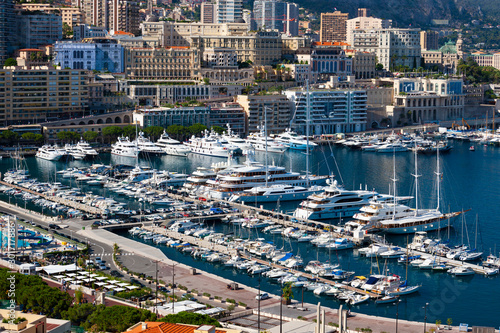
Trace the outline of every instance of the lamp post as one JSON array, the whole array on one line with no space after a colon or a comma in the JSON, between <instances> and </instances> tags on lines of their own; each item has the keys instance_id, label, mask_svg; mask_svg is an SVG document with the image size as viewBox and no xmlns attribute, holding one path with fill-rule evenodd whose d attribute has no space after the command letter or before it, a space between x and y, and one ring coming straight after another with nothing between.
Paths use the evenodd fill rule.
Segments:
<instances>
[{"instance_id":1,"label":"lamp post","mask_svg":"<svg viewBox=\"0 0 500 333\"><path fill-rule=\"evenodd\" d=\"M258 285L258 332L256 333L260 333L260 310L261 292L261 288L260 284L261 280L261 276L259 272ZM280 328L281 330L281 325Z\"/></svg>"},{"instance_id":2,"label":"lamp post","mask_svg":"<svg viewBox=\"0 0 500 333\"><path fill-rule=\"evenodd\" d=\"M283 296L283 292L281 289L280 298L280 333L282 333L282 308Z\"/></svg>"},{"instance_id":3,"label":"lamp post","mask_svg":"<svg viewBox=\"0 0 500 333\"><path fill-rule=\"evenodd\" d=\"M424 333L426 332L426 322L427 318L426 311L427 307L429 304L430 303L425 303L424 310Z\"/></svg>"},{"instance_id":4,"label":"lamp post","mask_svg":"<svg viewBox=\"0 0 500 333\"><path fill-rule=\"evenodd\" d=\"M397 300L396 301L396 328L395 332L397 333L398 331L398 323L399 307L399 303L402 301L399 299Z\"/></svg>"},{"instance_id":5,"label":"lamp post","mask_svg":"<svg viewBox=\"0 0 500 333\"><path fill-rule=\"evenodd\" d=\"M176 264L173 263L172 266L173 271L172 272L172 312L174 315L175 305L175 268Z\"/></svg>"},{"instance_id":6,"label":"lamp post","mask_svg":"<svg viewBox=\"0 0 500 333\"><path fill-rule=\"evenodd\" d=\"M158 281L158 260L155 261L156 280L155 297L155 314L158 315Z\"/></svg>"}]
</instances>

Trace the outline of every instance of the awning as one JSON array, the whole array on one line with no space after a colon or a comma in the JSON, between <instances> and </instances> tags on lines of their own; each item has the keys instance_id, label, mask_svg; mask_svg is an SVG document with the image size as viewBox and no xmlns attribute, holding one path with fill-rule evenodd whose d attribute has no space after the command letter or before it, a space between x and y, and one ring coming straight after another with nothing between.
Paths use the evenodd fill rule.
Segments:
<instances>
[{"instance_id":1,"label":"awning","mask_svg":"<svg viewBox=\"0 0 500 333\"><path fill-rule=\"evenodd\" d=\"M73 273L67 273L66 275L69 277L74 277L78 275L74 273Z\"/></svg>"},{"instance_id":2,"label":"awning","mask_svg":"<svg viewBox=\"0 0 500 333\"><path fill-rule=\"evenodd\" d=\"M116 286L112 285L106 285L103 287L109 289L113 289L118 288Z\"/></svg>"},{"instance_id":3,"label":"awning","mask_svg":"<svg viewBox=\"0 0 500 333\"><path fill-rule=\"evenodd\" d=\"M59 279L63 279L67 277L64 275L55 275L57 276L53 276L53 278Z\"/></svg>"},{"instance_id":4,"label":"awning","mask_svg":"<svg viewBox=\"0 0 500 333\"><path fill-rule=\"evenodd\" d=\"M95 284L99 286L103 286L107 284L106 282L96 282Z\"/></svg>"},{"instance_id":5,"label":"awning","mask_svg":"<svg viewBox=\"0 0 500 333\"><path fill-rule=\"evenodd\" d=\"M91 278L88 278L81 280L85 282L87 283L95 281L95 279Z\"/></svg>"},{"instance_id":6,"label":"awning","mask_svg":"<svg viewBox=\"0 0 500 333\"><path fill-rule=\"evenodd\" d=\"M88 275L91 273L86 271L82 271L78 273L84 275Z\"/></svg>"},{"instance_id":7,"label":"awning","mask_svg":"<svg viewBox=\"0 0 500 333\"><path fill-rule=\"evenodd\" d=\"M108 277L99 276L94 278L97 280L102 281L108 279Z\"/></svg>"},{"instance_id":8,"label":"awning","mask_svg":"<svg viewBox=\"0 0 500 333\"><path fill-rule=\"evenodd\" d=\"M130 284L126 283L117 283L117 286L124 287L128 286Z\"/></svg>"},{"instance_id":9,"label":"awning","mask_svg":"<svg viewBox=\"0 0 500 333\"><path fill-rule=\"evenodd\" d=\"M137 289L139 288L139 287L131 285L127 286L124 287L130 290Z\"/></svg>"},{"instance_id":10,"label":"awning","mask_svg":"<svg viewBox=\"0 0 500 333\"><path fill-rule=\"evenodd\" d=\"M42 269L44 271L49 275L58 274L66 272L69 272L81 270L82 269L75 264L70 264L68 265L53 265L43 266Z\"/></svg>"},{"instance_id":11,"label":"awning","mask_svg":"<svg viewBox=\"0 0 500 333\"><path fill-rule=\"evenodd\" d=\"M117 280L109 280L108 283L111 284L116 284L120 282Z\"/></svg>"},{"instance_id":12,"label":"awning","mask_svg":"<svg viewBox=\"0 0 500 333\"><path fill-rule=\"evenodd\" d=\"M89 277L94 278L99 276L100 275L96 274L93 273L89 275Z\"/></svg>"},{"instance_id":13,"label":"awning","mask_svg":"<svg viewBox=\"0 0 500 333\"><path fill-rule=\"evenodd\" d=\"M125 291L127 289L123 288L115 288L114 290L117 292Z\"/></svg>"}]
</instances>

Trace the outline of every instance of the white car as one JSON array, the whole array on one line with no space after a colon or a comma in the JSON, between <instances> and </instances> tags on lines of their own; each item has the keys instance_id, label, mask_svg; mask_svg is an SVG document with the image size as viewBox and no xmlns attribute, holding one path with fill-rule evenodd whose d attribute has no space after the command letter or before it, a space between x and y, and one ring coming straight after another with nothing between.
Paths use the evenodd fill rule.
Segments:
<instances>
[{"instance_id":1,"label":"white car","mask_svg":"<svg viewBox=\"0 0 500 333\"><path fill-rule=\"evenodd\" d=\"M264 300L270 298L269 294L267 293L262 293L260 294L255 297L257 301L258 300Z\"/></svg>"}]
</instances>

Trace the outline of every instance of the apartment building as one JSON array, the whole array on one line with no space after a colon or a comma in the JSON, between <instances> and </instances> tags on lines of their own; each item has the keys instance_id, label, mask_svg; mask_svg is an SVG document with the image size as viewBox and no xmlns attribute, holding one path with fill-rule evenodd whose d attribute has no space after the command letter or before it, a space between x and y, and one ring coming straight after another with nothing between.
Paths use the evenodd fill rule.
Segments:
<instances>
[{"instance_id":1,"label":"apartment building","mask_svg":"<svg viewBox=\"0 0 500 333\"><path fill-rule=\"evenodd\" d=\"M215 4L207 2L204 2L200 5L201 9L201 13L200 17L201 23L207 24L211 24L215 23L215 18L216 8Z\"/></svg>"},{"instance_id":2,"label":"apartment building","mask_svg":"<svg viewBox=\"0 0 500 333\"><path fill-rule=\"evenodd\" d=\"M62 39L62 20L61 16L53 14L41 14L37 12L24 11L17 19L19 28L17 32L18 41L23 48L39 48L39 47L55 43L57 41Z\"/></svg>"},{"instance_id":3,"label":"apartment building","mask_svg":"<svg viewBox=\"0 0 500 333\"><path fill-rule=\"evenodd\" d=\"M202 77L209 80L210 84L224 84L228 82L239 83L239 84L248 85L252 84L254 79L254 70L251 68L238 68L237 59L238 61L237 53L234 49L218 48L208 48L203 50L202 59L202 67L200 71Z\"/></svg>"},{"instance_id":4,"label":"apartment building","mask_svg":"<svg viewBox=\"0 0 500 333\"><path fill-rule=\"evenodd\" d=\"M192 38L202 36L241 36L246 35L248 31L246 23L227 23L223 24L213 23L214 24L191 22L178 22L163 21L159 22L142 22L142 36L153 38L158 38L161 46L191 46L192 42Z\"/></svg>"},{"instance_id":5,"label":"apartment building","mask_svg":"<svg viewBox=\"0 0 500 333\"><path fill-rule=\"evenodd\" d=\"M372 17L360 16L346 21L346 41L349 45L353 45L354 39L354 32L359 30L382 29L387 29L392 27L392 20L388 20Z\"/></svg>"},{"instance_id":6,"label":"apartment building","mask_svg":"<svg viewBox=\"0 0 500 333\"><path fill-rule=\"evenodd\" d=\"M353 48L358 51L373 53L377 56L378 62L382 64L384 69L388 70L392 68L396 65L408 66L410 68L416 68L420 66L421 60L420 37L420 29L405 29L392 28L388 29L375 29L354 31L354 37Z\"/></svg>"},{"instance_id":7,"label":"apartment building","mask_svg":"<svg viewBox=\"0 0 500 333\"><path fill-rule=\"evenodd\" d=\"M61 16L62 22L73 28L78 25L84 23L84 14L80 8L76 7L70 7L54 6L50 4L30 3L23 3L21 4L16 4L16 9L19 11L40 11Z\"/></svg>"},{"instance_id":8,"label":"apartment building","mask_svg":"<svg viewBox=\"0 0 500 333\"><path fill-rule=\"evenodd\" d=\"M14 14L14 1L10 0L0 1L0 63L4 63L5 61L10 55L14 50L15 46L15 42L16 18Z\"/></svg>"},{"instance_id":9,"label":"apartment building","mask_svg":"<svg viewBox=\"0 0 500 333\"><path fill-rule=\"evenodd\" d=\"M362 90L341 90L311 89L309 92L309 108L307 101L307 92L303 89L291 89L285 91L285 94L292 103L292 112L294 116L291 122L291 127L303 134L307 134L307 125L309 125L309 135L315 135L356 132L366 130L367 113L367 98L366 91Z\"/></svg>"},{"instance_id":10,"label":"apartment building","mask_svg":"<svg viewBox=\"0 0 500 333\"><path fill-rule=\"evenodd\" d=\"M340 11L336 11L332 13L321 13L320 42L341 42L346 40L346 22L348 19L348 13L341 13Z\"/></svg>"},{"instance_id":11,"label":"apartment building","mask_svg":"<svg viewBox=\"0 0 500 333\"><path fill-rule=\"evenodd\" d=\"M125 51L125 60L126 66L125 70L126 78L130 79L153 80L193 80L200 79L201 55L198 49L185 47L172 47L168 48L127 48Z\"/></svg>"},{"instance_id":12,"label":"apartment building","mask_svg":"<svg viewBox=\"0 0 500 333\"><path fill-rule=\"evenodd\" d=\"M277 134L282 132L290 126L291 112L291 102L283 95L238 95L235 101L242 106L246 114L246 120L247 132L250 133L260 131L266 122L267 125L267 132L270 134Z\"/></svg>"},{"instance_id":13,"label":"apartment building","mask_svg":"<svg viewBox=\"0 0 500 333\"><path fill-rule=\"evenodd\" d=\"M427 31L420 31L420 41L421 49L424 50L437 50L439 47L438 38L439 40L439 33L436 31L429 30Z\"/></svg>"},{"instance_id":14,"label":"apartment building","mask_svg":"<svg viewBox=\"0 0 500 333\"><path fill-rule=\"evenodd\" d=\"M85 38L103 38L107 36L108 35L108 31L103 27L89 26L91 25L85 24L80 24L78 25L73 27L73 41L79 41Z\"/></svg>"},{"instance_id":15,"label":"apartment building","mask_svg":"<svg viewBox=\"0 0 500 333\"><path fill-rule=\"evenodd\" d=\"M0 123L5 125L14 124L23 124L41 122L51 120L82 116L87 106L87 90L86 81L88 74L85 70L64 70L47 67L43 69L25 69L18 67L0 69Z\"/></svg>"},{"instance_id":16,"label":"apartment building","mask_svg":"<svg viewBox=\"0 0 500 333\"><path fill-rule=\"evenodd\" d=\"M285 2L278 0L255 0L253 9L254 19L254 29L272 29L293 36L298 36L299 28L299 8L298 4Z\"/></svg>"},{"instance_id":17,"label":"apartment building","mask_svg":"<svg viewBox=\"0 0 500 333\"><path fill-rule=\"evenodd\" d=\"M352 74L354 74L356 79L370 79L375 78L376 56L374 53L363 52L351 50L346 52L347 57L352 57Z\"/></svg>"},{"instance_id":18,"label":"apartment building","mask_svg":"<svg viewBox=\"0 0 500 333\"><path fill-rule=\"evenodd\" d=\"M243 0L216 0L216 23L242 23L243 19Z\"/></svg>"},{"instance_id":19,"label":"apartment building","mask_svg":"<svg viewBox=\"0 0 500 333\"><path fill-rule=\"evenodd\" d=\"M282 55L282 41L278 32L272 31L260 31L238 36L198 36L192 38L192 47L202 50L209 48L228 48L236 50L238 61L243 62L249 60L255 65L258 66L269 65L280 60Z\"/></svg>"}]
</instances>

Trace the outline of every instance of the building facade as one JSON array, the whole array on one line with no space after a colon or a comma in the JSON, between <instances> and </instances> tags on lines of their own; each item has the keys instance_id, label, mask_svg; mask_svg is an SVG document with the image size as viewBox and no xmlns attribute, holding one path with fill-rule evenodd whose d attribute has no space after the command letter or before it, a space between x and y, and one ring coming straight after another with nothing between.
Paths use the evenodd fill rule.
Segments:
<instances>
[{"instance_id":1,"label":"building facade","mask_svg":"<svg viewBox=\"0 0 500 333\"><path fill-rule=\"evenodd\" d=\"M421 63L421 54L419 29L402 29L392 28L390 29L381 29L363 30L355 31L353 35L353 48L358 51L373 53L376 55L379 63L383 65L383 68L388 70L397 65L408 66L410 69L419 67Z\"/></svg>"},{"instance_id":2,"label":"building facade","mask_svg":"<svg viewBox=\"0 0 500 333\"><path fill-rule=\"evenodd\" d=\"M44 69L3 68L0 72L0 85L5 88L0 90L0 123L7 125L12 124L23 124L34 123L63 118L82 116L87 106L87 90L86 81L88 74L86 70L59 70L51 67Z\"/></svg>"},{"instance_id":3,"label":"building facade","mask_svg":"<svg viewBox=\"0 0 500 333\"><path fill-rule=\"evenodd\" d=\"M362 90L310 90L308 99L307 94L304 90L293 89L285 91L285 94L292 103L292 111L294 116L291 122L292 128L301 133L306 134L308 125L309 125L309 135L315 135L356 132L365 130L367 118L367 98L366 91Z\"/></svg>"},{"instance_id":4,"label":"building facade","mask_svg":"<svg viewBox=\"0 0 500 333\"><path fill-rule=\"evenodd\" d=\"M254 24L254 29L264 29L262 30L270 29L285 33L291 36L298 36L299 28L299 10L297 4L285 2L278 0L256 0L254 3L254 8L253 12L255 25Z\"/></svg>"},{"instance_id":5,"label":"building facade","mask_svg":"<svg viewBox=\"0 0 500 333\"><path fill-rule=\"evenodd\" d=\"M54 6L50 4L28 3L24 3L16 5L16 9L20 11L42 11L46 13L56 14L61 16L62 22L67 24L70 27L74 27L84 22L84 13L80 9L76 7L72 7Z\"/></svg>"},{"instance_id":6,"label":"building facade","mask_svg":"<svg viewBox=\"0 0 500 333\"><path fill-rule=\"evenodd\" d=\"M346 40L346 22L348 19L348 13L341 13L340 11L336 11L332 13L321 13L320 41L321 42L341 42Z\"/></svg>"},{"instance_id":7,"label":"building facade","mask_svg":"<svg viewBox=\"0 0 500 333\"><path fill-rule=\"evenodd\" d=\"M200 6L201 6L201 13L200 17L201 23L207 24L211 24L215 23L215 18L216 8L215 4L207 2L203 2Z\"/></svg>"},{"instance_id":8,"label":"building facade","mask_svg":"<svg viewBox=\"0 0 500 333\"><path fill-rule=\"evenodd\" d=\"M132 119L143 127L156 126L161 126L166 128L171 125L191 126L197 123L204 125L210 128L213 126L218 126L226 128L226 124L230 124L232 131L239 135L243 136L246 134L245 125L245 113L240 105L236 103L223 103L200 107L188 107L168 108L164 107L152 108L140 108L135 111Z\"/></svg>"},{"instance_id":9,"label":"building facade","mask_svg":"<svg viewBox=\"0 0 500 333\"><path fill-rule=\"evenodd\" d=\"M23 48L39 48L39 47L55 43L57 41L62 39L62 20L61 16L53 14L40 14L36 12L25 11L18 17L19 29L17 33L19 41Z\"/></svg>"},{"instance_id":10,"label":"building facade","mask_svg":"<svg viewBox=\"0 0 500 333\"><path fill-rule=\"evenodd\" d=\"M14 50L15 46L15 38L16 18L14 14L14 1L5 0L0 2L0 62L3 64L5 61L11 54Z\"/></svg>"},{"instance_id":11,"label":"building facade","mask_svg":"<svg viewBox=\"0 0 500 333\"><path fill-rule=\"evenodd\" d=\"M356 79L370 79L375 78L376 74L375 75L376 59L376 55L373 53L354 51L348 51L345 55L352 57L352 74L354 74Z\"/></svg>"},{"instance_id":12,"label":"building facade","mask_svg":"<svg viewBox=\"0 0 500 333\"><path fill-rule=\"evenodd\" d=\"M107 36L108 35L108 31L103 27L89 26L91 25L85 24L80 24L78 25L73 27L73 40L75 41L79 41L85 38L103 38Z\"/></svg>"},{"instance_id":13,"label":"building facade","mask_svg":"<svg viewBox=\"0 0 500 333\"><path fill-rule=\"evenodd\" d=\"M354 39L354 32L359 30L382 29L392 28L392 20L388 20L371 17L361 16L356 18L350 19L346 21L346 42L351 45L353 45Z\"/></svg>"},{"instance_id":14,"label":"building facade","mask_svg":"<svg viewBox=\"0 0 500 333\"><path fill-rule=\"evenodd\" d=\"M428 30L426 31L420 31L420 41L421 49L424 50L437 50L439 47L438 38L439 40L439 33L436 31Z\"/></svg>"},{"instance_id":15,"label":"building facade","mask_svg":"<svg viewBox=\"0 0 500 333\"><path fill-rule=\"evenodd\" d=\"M464 115L464 106L465 96L463 90L463 81L460 79L434 79L416 78L414 79L396 79L394 82L394 100L393 107L389 108L390 114L394 120L405 119L414 123L432 122L461 119Z\"/></svg>"},{"instance_id":16,"label":"building facade","mask_svg":"<svg viewBox=\"0 0 500 333\"><path fill-rule=\"evenodd\" d=\"M118 44L116 40L109 38L93 38L91 39L86 39L82 42L57 42L54 46L54 64L60 64L62 68L83 69L115 73L124 73L124 49L122 45Z\"/></svg>"},{"instance_id":17,"label":"building facade","mask_svg":"<svg viewBox=\"0 0 500 333\"><path fill-rule=\"evenodd\" d=\"M425 50L421 52L422 56L423 63L425 68L437 71L441 71L445 73L455 74L458 67L458 63L461 58L459 49L458 49L456 44L450 41L446 43L440 48L436 50Z\"/></svg>"},{"instance_id":18,"label":"building facade","mask_svg":"<svg viewBox=\"0 0 500 333\"><path fill-rule=\"evenodd\" d=\"M267 132L270 134L277 134L282 132L290 126L291 112L291 103L284 95L267 95L262 96L256 95L239 95L236 99L237 103L242 106L246 114L246 124L248 133L257 132L261 130L266 122L267 126Z\"/></svg>"},{"instance_id":19,"label":"building facade","mask_svg":"<svg viewBox=\"0 0 500 333\"><path fill-rule=\"evenodd\" d=\"M243 19L243 0L217 0L216 5L216 23L240 23Z\"/></svg>"},{"instance_id":20,"label":"building facade","mask_svg":"<svg viewBox=\"0 0 500 333\"><path fill-rule=\"evenodd\" d=\"M200 53L196 48L178 47L173 47L169 48L127 48L125 51L125 60L126 66L125 73L127 79L156 80L190 80L199 79L200 75Z\"/></svg>"}]
</instances>

